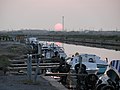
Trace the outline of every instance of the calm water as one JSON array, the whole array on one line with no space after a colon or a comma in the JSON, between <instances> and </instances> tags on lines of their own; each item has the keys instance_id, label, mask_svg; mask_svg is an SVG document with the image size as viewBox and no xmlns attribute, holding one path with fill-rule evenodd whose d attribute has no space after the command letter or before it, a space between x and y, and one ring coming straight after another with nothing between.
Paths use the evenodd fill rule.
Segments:
<instances>
[{"instance_id":1,"label":"calm water","mask_svg":"<svg viewBox=\"0 0 120 90\"><path fill-rule=\"evenodd\" d=\"M109 60L110 61L114 59L119 59L120 61L120 51L111 50L102 48L90 47L78 45L67 44L63 44L63 46L67 55L70 56L74 55L77 51L79 54L94 54L100 56L102 60L105 60L105 58L108 58Z\"/></svg>"},{"instance_id":2,"label":"calm water","mask_svg":"<svg viewBox=\"0 0 120 90\"><path fill-rule=\"evenodd\" d=\"M100 57L101 57L102 60L105 60L107 57L109 61L114 60L120 60L120 51L111 50L102 48L91 47L79 45L67 44L63 43L65 44L63 44L59 42L54 42L58 45L64 47L65 53L66 53L68 57L70 57L76 53L77 52L80 54L94 54ZM54 43L50 42L48 43Z\"/></svg>"}]
</instances>

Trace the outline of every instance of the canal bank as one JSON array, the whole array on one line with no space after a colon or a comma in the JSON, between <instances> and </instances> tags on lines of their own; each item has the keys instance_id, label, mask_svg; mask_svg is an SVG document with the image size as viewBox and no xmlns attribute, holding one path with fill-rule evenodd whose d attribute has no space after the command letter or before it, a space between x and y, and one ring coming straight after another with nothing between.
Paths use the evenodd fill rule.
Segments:
<instances>
[{"instance_id":1,"label":"canal bank","mask_svg":"<svg viewBox=\"0 0 120 90\"><path fill-rule=\"evenodd\" d=\"M103 48L117 50L115 51L120 51L120 46L119 48L120 44L120 40L118 36L105 36L97 35L99 36L95 35L41 35L36 37L40 40L47 41L53 41L57 42L55 41L69 44L81 45L93 47Z\"/></svg>"},{"instance_id":2,"label":"canal bank","mask_svg":"<svg viewBox=\"0 0 120 90\"><path fill-rule=\"evenodd\" d=\"M13 75L9 76L0 76L0 90L67 90L65 87L54 79L50 77L40 76L38 78L36 83L31 82L27 80L27 75L21 75L15 76L17 75Z\"/></svg>"}]
</instances>

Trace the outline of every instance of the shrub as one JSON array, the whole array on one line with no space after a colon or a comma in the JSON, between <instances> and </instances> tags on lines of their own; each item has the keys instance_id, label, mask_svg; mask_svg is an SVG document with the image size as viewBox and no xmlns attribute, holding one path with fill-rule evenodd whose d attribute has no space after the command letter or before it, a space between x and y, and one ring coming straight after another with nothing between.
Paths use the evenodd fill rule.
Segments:
<instances>
[{"instance_id":1,"label":"shrub","mask_svg":"<svg viewBox=\"0 0 120 90\"><path fill-rule=\"evenodd\" d=\"M5 75L8 69L9 64L10 66L9 58L5 56L0 56L0 71L1 69L4 73L4 75Z\"/></svg>"}]
</instances>

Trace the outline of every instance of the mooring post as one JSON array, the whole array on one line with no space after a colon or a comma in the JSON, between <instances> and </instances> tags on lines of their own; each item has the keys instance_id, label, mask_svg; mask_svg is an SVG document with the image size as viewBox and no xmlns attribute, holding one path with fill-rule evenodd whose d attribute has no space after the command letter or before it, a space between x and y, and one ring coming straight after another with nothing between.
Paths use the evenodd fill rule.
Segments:
<instances>
[{"instance_id":1,"label":"mooring post","mask_svg":"<svg viewBox=\"0 0 120 90\"><path fill-rule=\"evenodd\" d=\"M39 69L39 65L42 57L42 50L41 52L42 48L41 44L38 43L38 55L40 55L40 58L36 58L37 64L35 74L34 78L34 82L36 82Z\"/></svg>"},{"instance_id":2,"label":"mooring post","mask_svg":"<svg viewBox=\"0 0 120 90\"><path fill-rule=\"evenodd\" d=\"M81 72L82 64L82 58L79 54L79 59L80 67L78 71L78 73Z\"/></svg>"},{"instance_id":3,"label":"mooring post","mask_svg":"<svg viewBox=\"0 0 120 90\"><path fill-rule=\"evenodd\" d=\"M37 58L37 64L35 74L34 78L34 82L36 82L39 69L39 66L41 59L40 57L38 60Z\"/></svg>"},{"instance_id":4,"label":"mooring post","mask_svg":"<svg viewBox=\"0 0 120 90\"><path fill-rule=\"evenodd\" d=\"M69 84L69 88L72 88L72 79L71 75L71 71L70 69L68 76Z\"/></svg>"},{"instance_id":5,"label":"mooring post","mask_svg":"<svg viewBox=\"0 0 120 90\"><path fill-rule=\"evenodd\" d=\"M32 72L32 65L31 67L32 61L32 55L29 55L28 53L27 65L27 75L29 80L31 80Z\"/></svg>"},{"instance_id":6,"label":"mooring post","mask_svg":"<svg viewBox=\"0 0 120 90\"><path fill-rule=\"evenodd\" d=\"M41 43L40 45L38 41L38 52L39 56L41 52Z\"/></svg>"}]
</instances>

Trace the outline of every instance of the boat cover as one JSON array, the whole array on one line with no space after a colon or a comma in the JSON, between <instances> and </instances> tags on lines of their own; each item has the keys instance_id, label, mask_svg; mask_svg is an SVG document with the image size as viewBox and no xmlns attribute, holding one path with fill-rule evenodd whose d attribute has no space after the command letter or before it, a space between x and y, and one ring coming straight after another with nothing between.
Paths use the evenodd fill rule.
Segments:
<instances>
[{"instance_id":1,"label":"boat cover","mask_svg":"<svg viewBox=\"0 0 120 90\"><path fill-rule=\"evenodd\" d=\"M117 73L119 73L120 76L120 60L112 60L110 64L111 67L115 69Z\"/></svg>"}]
</instances>

